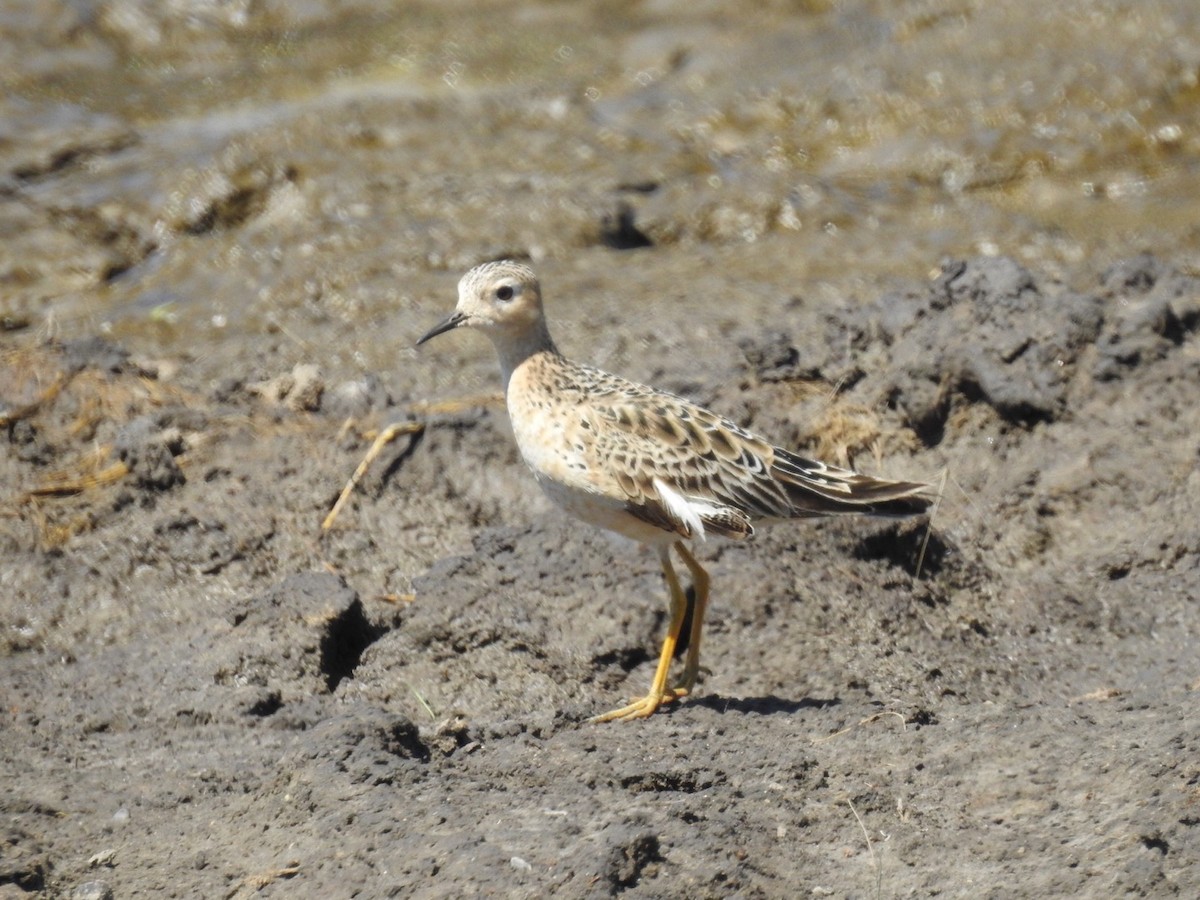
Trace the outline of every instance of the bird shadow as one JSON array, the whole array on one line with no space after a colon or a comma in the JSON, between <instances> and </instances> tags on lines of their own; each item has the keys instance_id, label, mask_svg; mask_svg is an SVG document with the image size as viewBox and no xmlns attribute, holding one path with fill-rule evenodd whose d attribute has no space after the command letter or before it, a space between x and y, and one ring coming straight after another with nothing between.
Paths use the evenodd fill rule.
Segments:
<instances>
[{"instance_id":1,"label":"bird shadow","mask_svg":"<svg viewBox=\"0 0 1200 900\"><path fill-rule=\"evenodd\" d=\"M791 699L770 695L762 697L725 697L718 694L709 694L689 701L691 706L704 706L723 714L728 712L751 713L762 715L792 714L805 709L825 709L840 705L842 701L838 698L818 698L806 697L798 699Z\"/></svg>"}]
</instances>

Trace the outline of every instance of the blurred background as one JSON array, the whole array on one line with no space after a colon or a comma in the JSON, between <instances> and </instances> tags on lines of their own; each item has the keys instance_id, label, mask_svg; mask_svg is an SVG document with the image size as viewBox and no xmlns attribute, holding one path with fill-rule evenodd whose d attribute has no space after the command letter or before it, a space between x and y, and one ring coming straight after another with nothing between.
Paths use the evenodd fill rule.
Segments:
<instances>
[{"instance_id":1,"label":"blurred background","mask_svg":"<svg viewBox=\"0 0 1200 900\"><path fill-rule=\"evenodd\" d=\"M1114 260L1147 250L1193 269L1200 244L1200 6L1193 2L874 2L410 3L253 0L118 0L102 3L7 0L0 19L0 319L8 333L39 327L59 337L102 332L160 354L188 353L221 369L218 347L232 335L274 335L321 354L326 367L373 370L394 365L395 349L362 340L365 328L411 314L414 337L453 302L453 281L470 264L499 255L527 256L568 290L593 289L611 315L653 315L658 302L687 298L697 341L719 337L731 310L744 318L769 314L791 292L816 299L878 296L880 283L924 276L948 256L1007 255L1054 277L1090 279ZM598 347L596 362L618 364L625 352L617 345ZM567 323L602 311L575 309L563 300ZM640 291L632 298L620 280L631 273Z\"/></svg>"}]
</instances>

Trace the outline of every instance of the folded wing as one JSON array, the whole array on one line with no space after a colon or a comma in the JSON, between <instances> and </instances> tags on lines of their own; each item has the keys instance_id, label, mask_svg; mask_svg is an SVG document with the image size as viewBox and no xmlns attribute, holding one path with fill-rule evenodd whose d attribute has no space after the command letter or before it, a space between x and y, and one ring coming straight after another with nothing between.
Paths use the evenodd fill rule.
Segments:
<instances>
[{"instance_id":1,"label":"folded wing","mask_svg":"<svg viewBox=\"0 0 1200 900\"><path fill-rule=\"evenodd\" d=\"M682 398L628 382L604 373L607 390L592 393L582 417L595 432L589 468L608 473L607 481L628 512L649 523L686 538L702 538L711 533L737 540L750 536L755 521L848 514L907 516L923 513L931 502L922 483L883 480L805 458L776 447L733 423Z\"/></svg>"}]
</instances>

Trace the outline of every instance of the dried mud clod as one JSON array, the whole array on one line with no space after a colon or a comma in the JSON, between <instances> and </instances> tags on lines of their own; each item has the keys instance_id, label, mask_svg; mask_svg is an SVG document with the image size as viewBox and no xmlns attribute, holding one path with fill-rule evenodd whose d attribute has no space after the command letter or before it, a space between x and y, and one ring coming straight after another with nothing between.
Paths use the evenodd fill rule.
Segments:
<instances>
[{"instance_id":1,"label":"dried mud clod","mask_svg":"<svg viewBox=\"0 0 1200 900\"><path fill-rule=\"evenodd\" d=\"M276 692L276 700L270 702L274 711L307 695L333 693L343 680L353 675L365 650L389 629L384 625L370 621L357 594L339 578L325 573L312 572L292 575L266 593L248 600L232 614L231 631L214 661L212 676L217 683L236 687L250 685ZM252 705L263 701L255 698Z\"/></svg>"},{"instance_id":2,"label":"dried mud clod","mask_svg":"<svg viewBox=\"0 0 1200 900\"><path fill-rule=\"evenodd\" d=\"M891 357L882 390L890 403L900 409L927 446L940 443L953 409L964 404L986 403L1006 422L1022 427L1055 419L1064 413L1068 389L1078 360L1099 334L1103 323L1103 304L1098 297L1042 288L1027 270L1007 258L947 262L923 295L892 293L880 298L876 314Z\"/></svg>"}]
</instances>

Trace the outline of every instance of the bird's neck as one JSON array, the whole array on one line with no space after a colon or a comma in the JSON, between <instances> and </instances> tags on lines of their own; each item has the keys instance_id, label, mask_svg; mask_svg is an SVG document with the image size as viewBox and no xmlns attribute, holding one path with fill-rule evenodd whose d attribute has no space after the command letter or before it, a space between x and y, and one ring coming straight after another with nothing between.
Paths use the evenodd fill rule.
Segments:
<instances>
[{"instance_id":1,"label":"bird's neck","mask_svg":"<svg viewBox=\"0 0 1200 900\"><path fill-rule=\"evenodd\" d=\"M535 355L546 352L557 355L558 351L543 320L534 326L519 333L504 336L504 340L495 340L495 344L501 367L504 386L506 391L513 372L524 362Z\"/></svg>"}]
</instances>

